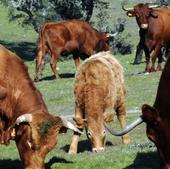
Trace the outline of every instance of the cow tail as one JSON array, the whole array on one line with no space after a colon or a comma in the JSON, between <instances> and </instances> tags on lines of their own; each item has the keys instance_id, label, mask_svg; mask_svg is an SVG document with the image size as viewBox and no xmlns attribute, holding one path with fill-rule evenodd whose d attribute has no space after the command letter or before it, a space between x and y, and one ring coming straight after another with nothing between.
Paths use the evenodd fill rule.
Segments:
<instances>
[{"instance_id":1,"label":"cow tail","mask_svg":"<svg viewBox=\"0 0 170 169\"><path fill-rule=\"evenodd\" d=\"M39 32L38 43L38 52L36 58L36 68L35 72L36 70L36 75L35 80L37 77L37 79L39 78L39 74L41 74L41 72L43 69L45 65L45 45L43 37L43 27L42 27Z\"/></svg>"}]
</instances>

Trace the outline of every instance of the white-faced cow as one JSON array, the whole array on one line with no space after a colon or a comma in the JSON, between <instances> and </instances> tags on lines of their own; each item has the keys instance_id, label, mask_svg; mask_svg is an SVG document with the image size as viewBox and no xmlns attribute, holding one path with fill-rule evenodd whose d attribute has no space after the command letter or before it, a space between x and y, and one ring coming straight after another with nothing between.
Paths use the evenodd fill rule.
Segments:
<instances>
[{"instance_id":1,"label":"white-faced cow","mask_svg":"<svg viewBox=\"0 0 170 169\"><path fill-rule=\"evenodd\" d=\"M100 53L93 55L88 59L84 63L78 67L78 69L76 73L74 91L76 99L75 117L74 118L77 127L81 130L84 128L86 129L87 137L89 138L93 152L103 151L105 146L105 139L106 135L104 123L112 121L115 114L117 115L119 121L122 128L125 127L126 123L125 119L126 115L125 105L124 100L125 102L125 91L123 73L123 68L115 58L108 52L100 52ZM70 146L69 153L77 153L77 145L79 140L80 134L76 132L74 132L73 138ZM123 143L129 143L130 139L127 134L123 136Z\"/></svg>"},{"instance_id":2,"label":"white-faced cow","mask_svg":"<svg viewBox=\"0 0 170 169\"><path fill-rule=\"evenodd\" d=\"M57 142L57 136L59 132L63 130L64 127L68 127L68 122L63 120L59 117L56 117L48 113L47 108L40 93L36 88L28 74L27 68L24 64L19 57L2 46L0 44L0 144L9 144L10 140L15 140L17 146L19 151L20 156L23 161L24 165L24 169L44 169L44 160L47 154L54 146ZM76 131L80 132L73 125L72 126Z\"/></svg>"},{"instance_id":3,"label":"white-faced cow","mask_svg":"<svg viewBox=\"0 0 170 169\"><path fill-rule=\"evenodd\" d=\"M100 51L107 51L109 48L109 36L108 34L103 32L99 32L91 26L91 25L84 21L78 20L65 20L67 21L56 22L58 23L53 22L45 23L42 27L39 32L38 51L37 58L36 56L36 60L35 81L39 80L39 75L40 75L45 63L44 61L46 52L47 53L49 53L51 57L51 63L50 61L51 68L56 78L60 78L60 77L56 68L56 65L60 55L73 54L73 57L77 68L80 63L80 56L87 57L88 57L93 54Z\"/></svg>"}]
</instances>

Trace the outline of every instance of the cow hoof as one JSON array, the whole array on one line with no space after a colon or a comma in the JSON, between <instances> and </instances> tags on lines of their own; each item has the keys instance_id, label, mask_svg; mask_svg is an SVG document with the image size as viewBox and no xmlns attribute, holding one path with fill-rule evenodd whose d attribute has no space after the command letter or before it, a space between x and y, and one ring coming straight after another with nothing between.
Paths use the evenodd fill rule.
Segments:
<instances>
[{"instance_id":1,"label":"cow hoof","mask_svg":"<svg viewBox=\"0 0 170 169\"><path fill-rule=\"evenodd\" d=\"M34 78L34 82L39 82L39 79L38 78Z\"/></svg>"},{"instance_id":2,"label":"cow hoof","mask_svg":"<svg viewBox=\"0 0 170 169\"><path fill-rule=\"evenodd\" d=\"M148 72L143 73L146 75L147 75L150 73Z\"/></svg>"},{"instance_id":3,"label":"cow hoof","mask_svg":"<svg viewBox=\"0 0 170 169\"><path fill-rule=\"evenodd\" d=\"M69 150L68 154L76 154L78 153L72 150Z\"/></svg>"},{"instance_id":4,"label":"cow hoof","mask_svg":"<svg viewBox=\"0 0 170 169\"><path fill-rule=\"evenodd\" d=\"M131 142L129 136L124 135L122 140L123 144L129 144Z\"/></svg>"}]
</instances>

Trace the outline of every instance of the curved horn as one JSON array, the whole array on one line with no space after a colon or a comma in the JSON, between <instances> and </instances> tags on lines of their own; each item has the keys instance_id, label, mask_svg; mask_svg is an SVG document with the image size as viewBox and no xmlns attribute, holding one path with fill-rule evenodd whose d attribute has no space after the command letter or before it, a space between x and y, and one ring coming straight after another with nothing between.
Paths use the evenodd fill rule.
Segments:
<instances>
[{"instance_id":1,"label":"curved horn","mask_svg":"<svg viewBox=\"0 0 170 169\"><path fill-rule=\"evenodd\" d=\"M149 8L158 8L162 6L161 4L150 4L148 3Z\"/></svg>"},{"instance_id":2,"label":"curved horn","mask_svg":"<svg viewBox=\"0 0 170 169\"><path fill-rule=\"evenodd\" d=\"M111 37L115 37L118 33L119 32L117 32L110 34L111 33L107 33L106 36L107 38Z\"/></svg>"},{"instance_id":3,"label":"curved horn","mask_svg":"<svg viewBox=\"0 0 170 169\"><path fill-rule=\"evenodd\" d=\"M22 115L17 118L15 123L18 125L21 123L26 122L30 123L31 121L32 123L32 114L24 114Z\"/></svg>"},{"instance_id":4,"label":"curved horn","mask_svg":"<svg viewBox=\"0 0 170 169\"><path fill-rule=\"evenodd\" d=\"M126 11L133 10L133 7L129 8L125 8L125 4L127 3L123 2L122 3L121 5L123 10Z\"/></svg>"},{"instance_id":5,"label":"curved horn","mask_svg":"<svg viewBox=\"0 0 170 169\"><path fill-rule=\"evenodd\" d=\"M123 130L118 132L110 129L106 126L106 125L105 123L105 127L112 135L117 136L121 136L129 132L133 129L138 125L142 123L143 121L143 116L139 116L136 120L129 125L124 128Z\"/></svg>"},{"instance_id":6,"label":"curved horn","mask_svg":"<svg viewBox=\"0 0 170 169\"><path fill-rule=\"evenodd\" d=\"M70 129L74 131L80 133L78 134L82 134L84 133L77 128L70 122L66 120L61 118L65 127Z\"/></svg>"}]
</instances>

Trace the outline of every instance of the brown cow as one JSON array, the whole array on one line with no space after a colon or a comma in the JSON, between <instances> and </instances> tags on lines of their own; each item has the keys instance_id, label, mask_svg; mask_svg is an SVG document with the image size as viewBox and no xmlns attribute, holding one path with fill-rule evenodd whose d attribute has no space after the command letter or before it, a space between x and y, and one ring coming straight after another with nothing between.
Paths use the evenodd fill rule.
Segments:
<instances>
[{"instance_id":1,"label":"brown cow","mask_svg":"<svg viewBox=\"0 0 170 169\"><path fill-rule=\"evenodd\" d=\"M155 62L157 57L160 53L162 47L165 47L167 50L170 46L170 22L166 22L170 19L170 10L167 8L154 9L154 7L158 7L158 5L153 5L143 4L141 3L136 5L132 8L126 9L123 4L122 8L127 11L127 15L130 17L136 17L136 20L141 32L142 32L140 35L140 39L144 49L146 58L146 67L145 71L147 72L151 72L156 70L155 67ZM157 70L161 70L162 68L161 67L162 57L159 57ZM154 50L152 57L152 65L150 68L150 53Z\"/></svg>"},{"instance_id":2,"label":"brown cow","mask_svg":"<svg viewBox=\"0 0 170 169\"><path fill-rule=\"evenodd\" d=\"M51 63L50 61L51 68L56 78L60 78L60 77L57 70L56 69L56 65L60 55L64 54L73 54L73 57L77 68L80 63L80 55L82 55L86 57L88 57L93 54L100 51L106 51L109 49L108 34L100 32L99 32L88 24L87 22L79 20L66 20L68 21L57 22L57 23L53 22L45 23L42 27L39 33L38 52L36 59L35 81L39 80L39 76L43 68L44 64L45 54L48 53L51 55Z\"/></svg>"},{"instance_id":3,"label":"brown cow","mask_svg":"<svg viewBox=\"0 0 170 169\"><path fill-rule=\"evenodd\" d=\"M39 91L35 87L28 73L27 68L24 64L16 55L0 45L0 144L7 144L14 138L19 151L21 159L23 160L25 169L44 169L44 160L47 154L54 146L57 142L57 136L60 131L63 131L64 127L68 126L66 121L62 120L60 117L56 117L48 113L47 108Z\"/></svg>"},{"instance_id":4,"label":"brown cow","mask_svg":"<svg viewBox=\"0 0 170 169\"><path fill-rule=\"evenodd\" d=\"M156 99L153 106L148 106L150 105L144 104L142 107L142 116L132 123L132 125L127 126L124 130L118 133L115 132L108 128L107 129L114 135L119 135L124 134L128 132L133 129L133 128L139 124L144 121L147 125L146 130L147 135L150 140L154 142L156 146L160 156L160 168L163 169L170 169L170 52L168 55L168 59L165 65L165 67L162 73L159 84Z\"/></svg>"},{"instance_id":5,"label":"brown cow","mask_svg":"<svg viewBox=\"0 0 170 169\"><path fill-rule=\"evenodd\" d=\"M82 130L84 128L86 129L87 135L91 143L93 153L94 152L98 152L104 150L106 133L105 132L105 128L104 123L107 122L112 121L115 114L117 114L118 119L120 122L121 127L125 127L125 118L126 114L124 101L125 97L125 91L123 73L123 68L115 58L108 52L101 52L92 56L88 59L81 65L79 67L76 74L75 83L75 91L74 89L76 100L75 116L74 118L77 127ZM80 134L76 132L74 133L70 147L69 153L77 153L77 146ZM129 143L130 140L128 135L123 135L123 143Z\"/></svg>"}]
</instances>

